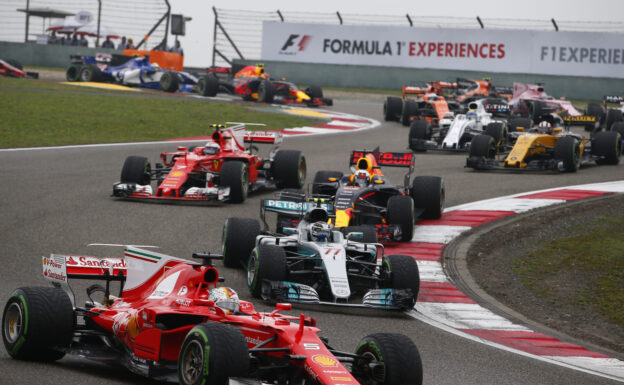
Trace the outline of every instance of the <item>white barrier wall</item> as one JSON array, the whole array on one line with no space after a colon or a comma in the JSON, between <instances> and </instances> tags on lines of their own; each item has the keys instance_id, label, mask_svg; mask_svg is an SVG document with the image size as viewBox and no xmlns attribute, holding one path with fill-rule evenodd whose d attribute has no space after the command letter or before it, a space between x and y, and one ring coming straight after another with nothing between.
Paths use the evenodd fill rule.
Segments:
<instances>
[{"instance_id":1,"label":"white barrier wall","mask_svg":"<svg viewBox=\"0 0 624 385\"><path fill-rule=\"evenodd\" d=\"M265 21L263 25L262 60L316 63L461 70L510 73L539 74L617 78L624 78L624 34L608 33L478 29L448 29L372 26L357 26L287 23Z\"/></svg>"}]
</instances>

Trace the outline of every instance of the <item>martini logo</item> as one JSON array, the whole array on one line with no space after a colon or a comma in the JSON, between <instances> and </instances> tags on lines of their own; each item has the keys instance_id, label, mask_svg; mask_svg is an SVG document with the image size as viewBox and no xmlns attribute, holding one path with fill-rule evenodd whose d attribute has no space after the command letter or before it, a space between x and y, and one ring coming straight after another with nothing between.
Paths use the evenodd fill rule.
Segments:
<instances>
[{"instance_id":1,"label":"martini logo","mask_svg":"<svg viewBox=\"0 0 624 385\"><path fill-rule=\"evenodd\" d=\"M305 50L311 39L311 35L290 34L290 35L281 48L278 54L291 55L296 55L297 53Z\"/></svg>"}]
</instances>

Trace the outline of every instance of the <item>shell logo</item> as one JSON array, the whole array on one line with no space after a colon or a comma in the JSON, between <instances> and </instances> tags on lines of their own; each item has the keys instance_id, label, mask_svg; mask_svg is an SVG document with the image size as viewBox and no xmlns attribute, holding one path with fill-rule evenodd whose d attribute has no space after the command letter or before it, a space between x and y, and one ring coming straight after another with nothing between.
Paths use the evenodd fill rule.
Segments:
<instances>
[{"instance_id":1,"label":"shell logo","mask_svg":"<svg viewBox=\"0 0 624 385\"><path fill-rule=\"evenodd\" d=\"M328 367L336 367L338 362L334 359L330 357L323 355L316 355L312 357L313 361L320 365Z\"/></svg>"},{"instance_id":2,"label":"shell logo","mask_svg":"<svg viewBox=\"0 0 624 385\"><path fill-rule=\"evenodd\" d=\"M183 176L184 174L184 172L180 171L173 171L172 173L171 171L171 176L180 177L178 176Z\"/></svg>"}]
</instances>

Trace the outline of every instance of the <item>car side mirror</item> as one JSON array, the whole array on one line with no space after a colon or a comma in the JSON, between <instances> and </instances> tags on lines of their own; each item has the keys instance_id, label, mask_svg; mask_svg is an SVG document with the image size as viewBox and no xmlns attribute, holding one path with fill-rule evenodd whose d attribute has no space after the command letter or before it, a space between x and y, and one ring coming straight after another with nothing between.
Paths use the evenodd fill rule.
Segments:
<instances>
[{"instance_id":1,"label":"car side mirror","mask_svg":"<svg viewBox=\"0 0 624 385\"><path fill-rule=\"evenodd\" d=\"M347 234L347 240L354 240L361 241L363 238L363 232L351 232Z\"/></svg>"}]
</instances>

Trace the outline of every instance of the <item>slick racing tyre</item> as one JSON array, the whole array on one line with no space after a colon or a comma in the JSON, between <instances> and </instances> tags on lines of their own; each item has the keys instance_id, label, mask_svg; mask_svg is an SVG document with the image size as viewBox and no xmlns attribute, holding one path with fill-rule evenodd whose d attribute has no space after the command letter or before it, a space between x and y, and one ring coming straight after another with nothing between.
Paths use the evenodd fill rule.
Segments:
<instances>
[{"instance_id":1,"label":"slick racing tyre","mask_svg":"<svg viewBox=\"0 0 624 385\"><path fill-rule=\"evenodd\" d=\"M585 110L585 115L592 116L596 116L596 121L593 125L592 123L585 125L585 131L591 131L600 128L601 124L605 121L606 115L605 111L600 104L594 103L588 103Z\"/></svg>"},{"instance_id":2,"label":"slick racing tyre","mask_svg":"<svg viewBox=\"0 0 624 385\"><path fill-rule=\"evenodd\" d=\"M340 229L345 237L350 233L357 232L362 232L362 239L358 240L354 240L352 241L363 243L377 243L378 241L377 232L375 227L371 226L363 225L358 226L351 226L345 227Z\"/></svg>"},{"instance_id":3,"label":"slick racing tyre","mask_svg":"<svg viewBox=\"0 0 624 385\"><path fill-rule=\"evenodd\" d=\"M320 86L315 85L311 85L307 88L306 88L304 92L312 99L322 99L323 97L323 92Z\"/></svg>"},{"instance_id":4,"label":"slick racing tyre","mask_svg":"<svg viewBox=\"0 0 624 385\"><path fill-rule=\"evenodd\" d=\"M165 92L170 92L172 93L177 91L179 87L179 79L177 75L172 72L168 71L163 73L159 81L160 89Z\"/></svg>"},{"instance_id":5,"label":"slick racing tyre","mask_svg":"<svg viewBox=\"0 0 624 385\"><path fill-rule=\"evenodd\" d=\"M235 161L226 161L222 166L220 172L220 185L230 188L229 202L236 203L242 203L247 197L249 186L249 176L246 162L234 160Z\"/></svg>"},{"instance_id":6,"label":"slick racing tyre","mask_svg":"<svg viewBox=\"0 0 624 385\"><path fill-rule=\"evenodd\" d=\"M566 136L559 138L555 144L554 151L554 159L560 163L559 167L561 171L570 172L575 172L579 169L581 160L581 154L580 145L577 139L571 136Z\"/></svg>"},{"instance_id":7,"label":"slick racing tyre","mask_svg":"<svg viewBox=\"0 0 624 385\"><path fill-rule=\"evenodd\" d=\"M73 306L67 294L60 289L52 287L22 287L14 291L5 305L2 320L2 334L5 347L10 356L16 359L38 361L54 361L63 357L72 340L74 323Z\"/></svg>"},{"instance_id":8,"label":"slick racing tyre","mask_svg":"<svg viewBox=\"0 0 624 385\"><path fill-rule=\"evenodd\" d=\"M507 124L509 132L511 132L518 131L518 127L522 127L524 131L528 131L531 127L532 126L532 122L530 118L521 118L515 117L517 118L512 118L508 120L508 124Z\"/></svg>"},{"instance_id":9,"label":"slick racing tyre","mask_svg":"<svg viewBox=\"0 0 624 385\"><path fill-rule=\"evenodd\" d=\"M622 153L622 137L620 133L615 131L602 131L596 133L592 142L591 151L593 155L601 157L596 162L599 164L607 164L614 165L618 164Z\"/></svg>"},{"instance_id":10,"label":"slick racing tyre","mask_svg":"<svg viewBox=\"0 0 624 385\"><path fill-rule=\"evenodd\" d=\"M312 195L323 195L334 196L338 188L340 179L343 177L343 173L339 171L326 170L322 170L317 172L313 180L312 189ZM330 179L336 179L333 183Z\"/></svg>"},{"instance_id":11,"label":"slick racing tyre","mask_svg":"<svg viewBox=\"0 0 624 385\"><path fill-rule=\"evenodd\" d=\"M384 286L393 289L410 289L413 295L412 301L408 304L409 308L413 307L417 299L419 291L420 279L418 266L414 258L406 255L391 255L384 257L382 272L385 276Z\"/></svg>"},{"instance_id":12,"label":"slick racing tyre","mask_svg":"<svg viewBox=\"0 0 624 385\"><path fill-rule=\"evenodd\" d=\"M408 242L412 240L414 229L414 202L411 196L397 195L390 197L387 203L387 223L399 226L402 232L400 242Z\"/></svg>"},{"instance_id":13,"label":"slick racing tyre","mask_svg":"<svg viewBox=\"0 0 624 385\"><path fill-rule=\"evenodd\" d=\"M90 64L87 65L83 65L80 69L80 73L79 76L81 81L86 82L98 82L102 80L102 72L97 66Z\"/></svg>"},{"instance_id":14,"label":"slick racing tyre","mask_svg":"<svg viewBox=\"0 0 624 385\"><path fill-rule=\"evenodd\" d=\"M414 178L410 194L413 199L415 207L425 209L420 218L429 219L440 219L443 211L445 199L445 187L442 178L435 176L418 176Z\"/></svg>"},{"instance_id":15,"label":"slick racing tyre","mask_svg":"<svg viewBox=\"0 0 624 385\"><path fill-rule=\"evenodd\" d=\"M198 80L198 91L200 95L208 97L213 97L217 95L219 87L218 79L212 75L201 76Z\"/></svg>"},{"instance_id":16,"label":"slick racing tyre","mask_svg":"<svg viewBox=\"0 0 624 385\"><path fill-rule=\"evenodd\" d=\"M222 236L222 252L224 265L231 268L240 267L246 267L251 252L255 246L256 237L260 234L261 230L259 221L251 218L227 218L224 224Z\"/></svg>"},{"instance_id":17,"label":"slick racing tyre","mask_svg":"<svg viewBox=\"0 0 624 385\"><path fill-rule=\"evenodd\" d=\"M258 89L258 102L272 103L276 92L276 87L270 80L266 79L259 84Z\"/></svg>"},{"instance_id":18,"label":"slick racing tyre","mask_svg":"<svg viewBox=\"0 0 624 385\"><path fill-rule=\"evenodd\" d=\"M80 81L80 72L81 66L73 64L67 68L66 73L66 80L70 82Z\"/></svg>"},{"instance_id":19,"label":"slick racing tyre","mask_svg":"<svg viewBox=\"0 0 624 385\"><path fill-rule=\"evenodd\" d=\"M407 126L409 126L411 121L411 117L417 114L418 109L418 105L415 101L407 100L403 103L403 106L401 114L401 121L402 125Z\"/></svg>"},{"instance_id":20,"label":"slick racing tyre","mask_svg":"<svg viewBox=\"0 0 624 385\"><path fill-rule=\"evenodd\" d=\"M430 123L424 120L417 119L412 121L410 125L409 138L408 136L409 143L409 147L414 151L426 151L424 144L420 145L425 140L431 139L432 129Z\"/></svg>"},{"instance_id":21,"label":"slick racing tyre","mask_svg":"<svg viewBox=\"0 0 624 385\"><path fill-rule=\"evenodd\" d=\"M397 97L388 96L385 101L383 109L384 117L385 121L398 121L401 115L403 106L403 102L401 98Z\"/></svg>"},{"instance_id":22,"label":"slick racing tyre","mask_svg":"<svg viewBox=\"0 0 624 385\"><path fill-rule=\"evenodd\" d=\"M622 122L624 120L623 118L622 111L615 109L609 109L607 110L606 119L606 131L610 130L613 124L618 122Z\"/></svg>"},{"instance_id":23,"label":"slick racing tyre","mask_svg":"<svg viewBox=\"0 0 624 385\"><path fill-rule=\"evenodd\" d=\"M305 182L307 169L305 158L301 151L295 150L278 150L273 160L271 169L272 169L273 178L276 180L279 188L293 188L297 189L302 188Z\"/></svg>"},{"instance_id":24,"label":"slick racing tyre","mask_svg":"<svg viewBox=\"0 0 624 385\"><path fill-rule=\"evenodd\" d=\"M150 163L146 157L136 156L128 156L124 162L121 173L121 183L144 185L150 184L151 178L151 167Z\"/></svg>"},{"instance_id":25,"label":"slick racing tyre","mask_svg":"<svg viewBox=\"0 0 624 385\"><path fill-rule=\"evenodd\" d=\"M469 158L479 158L483 157L487 159L493 159L496 153L496 144L495 139L488 135L478 135L472 139L469 150Z\"/></svg>"},{"instance_id":26,"label":"slick racing tyre","mask_svg":"<svg viewBox=\"0 0 624 385\"><path fill-rule=\"evenodd\" d=\"M422 361L418 350L414 342L405 335L390 333L377 333L369 335L362 339L355 350L355 354L359 356L353 364L352 373L360 384L393 385L421 385L423 381L423 374Z\"/></svg>"},{"instance_id":27,"label":"slick racing tyre","mask_svg":"<svg viewBox=\"0 0 624 385\"><path fill-rule=\"evenodd\" d=\"M23 70L23 65L20 61L13 59L9 59L5 60L8 64L20 70Z\"/></svg>"},{"instance_id":28,"label":"slick racing tyre","mask_svg":"<svg viewBox=\"0 0 624 385\"><path fill-rule=\"evenodd\" d=\"M262 245L253 249L248 263L247 272L247 281L250 292L254 298L261 298L262 290L262 283L264 280L275 281L286 281L288 273L286 259L286 255L284 251L281 247L272 245Z\"/></svg>"},{"instance_id":29,"label":"slick racing tyre","mask_svg":"<svg viewBox=\"0 0 624 385\"><path fill-rule=\"evenodd\" d=\"M623 139L624 137L624 122L615 122L611 127L610 131L618 132L622 137Z\"/></svg>"},{"instance_id":30,"label":"slick racing tyre","mask_svg":"<svg viewBox=\"0 0 624 385\"><path fill-rule=\"evenodd\" d=\"M220 323L212 322L206 322L195 326L186 336L180 350L177 364L179 381L180 385L224 385L228 384L230 377L245 377L249 374L250 361L247 343L243 334L238 328Z\"/></svg>"},{"instance_id":31,"label":"slick racing tyre","mask_svg":"<svg viewBox=\"0 0 624 385\"><path fill-rule=\"evenodd\" d=\"M494 140L496 144L499 144L505 140L506 132L505 127L503 123L496 122L494 123L490 123L486 126L485 130L485 134L491 136Z\"/></svg>"}]
</instances>

